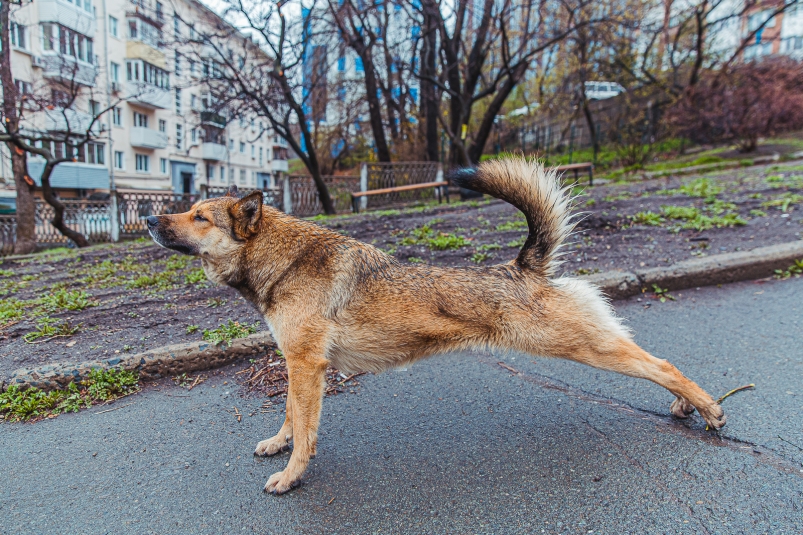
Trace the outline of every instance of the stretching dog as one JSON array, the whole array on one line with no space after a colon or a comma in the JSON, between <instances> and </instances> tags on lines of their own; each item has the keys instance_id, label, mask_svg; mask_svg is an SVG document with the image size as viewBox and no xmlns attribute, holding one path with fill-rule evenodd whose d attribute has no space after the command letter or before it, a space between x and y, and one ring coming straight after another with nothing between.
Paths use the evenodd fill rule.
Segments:
<instances>
[{"instance_id":1,"label":"stretching dog","mask_svg":"<svg viewBox=\"0 0 803 535\"><path fill-rule=\"evenodd\" d=\"M263 205L262 192L256 191L239 200L234 191L225 197L201 201L184 214L148 217L148 228L155 242L167 248L200 257L208 279L235 288L260 311L286 359L289 377L285 422L276 436L258 443L255 455L274 455L294 443L288 466L268 479L264 490L281 495L298 483L316 449L326 369L330 364L346 372L366 371L378 372L436 354L465 349L489 347L569 359L599 368L654 381L676 396L669 410L682 419L697 409L708 424L716 430L726 424L722 409L708 394L666 361L657 359L637 346L598 290L585 281L568 277L554 278L557 249L572 231L570 198L554 173L533 160L491 161L455 174L451 180L458 185L503 199L524 212L530 232L517 258L509 263L481 268L445 268L405 265L374 247Z\"/></svg>"}]
</instances>

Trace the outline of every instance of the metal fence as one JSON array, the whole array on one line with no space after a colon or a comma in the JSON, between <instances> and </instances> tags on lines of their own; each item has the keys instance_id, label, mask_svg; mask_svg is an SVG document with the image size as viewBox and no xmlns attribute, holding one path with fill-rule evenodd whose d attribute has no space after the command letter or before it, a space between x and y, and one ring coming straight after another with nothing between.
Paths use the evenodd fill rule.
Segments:
<instances>
[{"instance_id":1,"label":"metal fence","mask_svg":"<svg viewBox=\"0 0 803 535\"><path fill-rule=\"evenodd\" d=\"M439 164L435 162L406 162L402 163L378 163L364 164L363 171L367 191L402 186L434 182L439 179ZM375 208L428 200L435 198L435 188L372 195L364 200L367 205L362 208Z\"/></svg>"},{"instance_id":2,"label":"metal fence","mask_svg":"<svg viewBox=\"0 0 803 535\"><path fill-rule=\"evenodd\" d=\"M323 176L338 213L351 212L351 194L355 192L436 181L443 176L436 163L414 162L393 164L363 164L360 176ZM202 198L224 196L229 189L224 187L204 187L199 194L178 194L166 191L118 190L116 194L119 238L130 238L148 235L146 217L151 216L186 212L193 204ZM113 207L109 197L102 200L60 200L65 207L64 221L67 226L82 234L92 243L111 242L113 233ZM307 217L323 213L317 190L311 176L289 176L278 187L262 190L265 203L300 217ZM51 223L54 212L51 206L39 198L36 202L36 239L39 244L65 244L69 242ZM434 198L434 190L402 192L371 196L369 208L374 208ZM0 215L0 255L12 254L16 237L16 215ZM289 185L289 195L284 191ZM241 195L250 191L240 191Z\"/></svg>"}]
</instances>

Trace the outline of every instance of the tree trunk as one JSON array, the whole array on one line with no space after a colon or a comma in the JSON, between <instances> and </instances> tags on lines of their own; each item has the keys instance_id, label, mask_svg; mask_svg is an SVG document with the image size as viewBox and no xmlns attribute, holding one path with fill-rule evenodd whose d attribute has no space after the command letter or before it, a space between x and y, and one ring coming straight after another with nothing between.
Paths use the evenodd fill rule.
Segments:
<instances>
[{"instance_id":1,"label":"tree trunk","mask_svg":"<svg viewBox=\"0 0 803 535\"><path fill-rule=\"evenodd\" d=\"M365 79L366 97L369 107L369 112L370 122L375 141L378 161L383 162L391 162L391 157L385 134L381 111L381 105L377 92L378 88L373 61L370 55L370 49L362 49L359 53L363 62Z\"/></svg>"},{"instance_id":2,"label":"tree trunk","mask_svg":"<svg viewBox=\"0 0 803 535\"><path fill-rule=\"evenodd\" d=\"M63 216L65 207L54 195L49 182L49 179L56 164L47 162L43 170L41 180L43 196L45 200L54 210L54 216L50 223L66 237L71 240L80 248L89 246L90 244L86 238L80 233L69 228L64 222Z\"/></svg>"},{"instance_id":3,"label":"tree trunk","mask_svg":"<svg viewBox=\"0 0 803 535\"><path fill-rule=\"evenodd\" d=\"M35 217L36 207L34 194L35 185L27 173L27 153L8 143L8 147L11 154L12 168L16 189L16 218L17 222L16 239L14 250L14 254L27 254L36 251Z\"/></svg>"},{"instance_id":4,"label":"tree trunk","mask_svg":"<svg viewBox=\"0 0 803 535\"><path fill-rule=\"evenodd\" d=\"M426 77L436 77L437 43L437 27L431 9L437 9L437 5L427 2L424 6L424 26L426 30L421 53L421 66L424 79L421 80L421 95L420 105L422 109L424 118L424 128L427 160L432 162L439 161L438 140L438 118L439 108L436 93L435 84L429 81Z\"/></svg>"}]
</instances>

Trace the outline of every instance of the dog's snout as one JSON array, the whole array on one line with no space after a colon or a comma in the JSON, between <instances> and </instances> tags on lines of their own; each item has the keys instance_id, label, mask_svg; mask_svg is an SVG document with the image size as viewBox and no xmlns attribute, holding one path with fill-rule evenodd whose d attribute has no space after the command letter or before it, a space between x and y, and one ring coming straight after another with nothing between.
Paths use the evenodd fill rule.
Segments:
<instances>
[{"instance_id":1,"label":"dog's snout","mask_svg":"<svg viewBox=\"0 0 803 535\"><path fill-rule=\"evenodd\" d=\"M157 217L152 215L153 216L148 216L146 220L148 228L151 229L155 228L158 224L158 219Z\"/></svg>"}]
</instances>

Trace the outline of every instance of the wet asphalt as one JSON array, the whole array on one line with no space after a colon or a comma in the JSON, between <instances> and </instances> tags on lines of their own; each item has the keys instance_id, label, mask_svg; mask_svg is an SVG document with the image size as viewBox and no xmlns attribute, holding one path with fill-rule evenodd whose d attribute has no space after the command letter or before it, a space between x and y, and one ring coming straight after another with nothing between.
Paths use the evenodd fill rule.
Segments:
<instances>
[{"instance_id":1,"label":"wet asphalt","mask_svg":"<svg viewBox=\"0 0 803 535\"><path fill-rule=\"evenodd\" d=\"M214 376L191 392L164 383L112 404L34 424L0 424L0 533L156 533L161 534L266 533L645 534L802 534L803 525L803 278L784 281L751 282L679 292L676 301L661 302L647 297L615 303L618 312L635 332L636 341L653 354L668 359L714 396L753 382L755 389L737 393L723 401L729 423L719 435L708 432L699 416L683 422L669 416L670 393L650 383L557 360L479 352L440 357L378 376L362 377L356 394L343 394L325 399L318 451L301 487L281 497L261 493L268 475L285 467L290 453L267 459L252 458L255 443L276 433L283 419L282 411L260 412L261 399L241 397L231 374ZM235 405L244 416L239 423L232 411Z\"/></svg>"}]
</instances>

